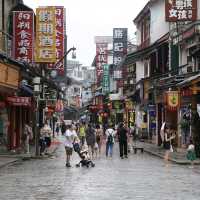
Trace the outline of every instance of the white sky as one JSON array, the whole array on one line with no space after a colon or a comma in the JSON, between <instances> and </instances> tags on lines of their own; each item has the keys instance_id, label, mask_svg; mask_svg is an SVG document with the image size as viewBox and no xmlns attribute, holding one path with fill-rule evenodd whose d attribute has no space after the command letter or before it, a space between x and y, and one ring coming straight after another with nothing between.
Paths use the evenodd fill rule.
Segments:
<instances>
[{"instance_id":1,"label":"white sky","mask_svg":"<svg viewBox=\"0 0 200 200\"><path fill-rule=\"evenodd\" d=\"M66 21L68 40L68 49L74 45L77 49L76 53L77 55L77 60L84 65L90 66L94 58L95 54L94 36L112 36L113 32L113 28L128 28L128 32L129 38L134 38L135 28L133 24L133 20L149 0L84 0L24 0L24 3L28 6L34 9L39 6L64 6L66 9ZM71 59L69 54L67 59Z\"/></svg>"}]
</instances>

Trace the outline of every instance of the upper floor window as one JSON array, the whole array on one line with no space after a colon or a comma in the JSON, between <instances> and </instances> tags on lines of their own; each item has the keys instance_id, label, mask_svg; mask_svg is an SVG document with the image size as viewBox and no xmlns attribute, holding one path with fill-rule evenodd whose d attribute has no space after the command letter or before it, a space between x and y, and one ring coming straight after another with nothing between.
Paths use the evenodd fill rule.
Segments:
<instances>
[{"instance_id":1,"label":"upper floor window","mask_svg":"<svg viewBox=\"0 0 200 200\"><path fill-rule=\"evenodd\" d=\"M150 38L150 17L148 16L146 17L145 17L141 23L141 44L148 43ZM144 45L146 46L150 45L148 44Z\"/></svg>"}]
</instances>

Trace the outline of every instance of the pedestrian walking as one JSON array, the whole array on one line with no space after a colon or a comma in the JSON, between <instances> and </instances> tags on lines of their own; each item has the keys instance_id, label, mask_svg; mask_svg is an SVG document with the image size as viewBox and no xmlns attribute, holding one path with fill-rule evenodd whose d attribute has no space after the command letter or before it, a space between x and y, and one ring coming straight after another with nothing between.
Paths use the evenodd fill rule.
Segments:
<instances>
[{"instance_id":1,"label":"pedestrian walking","mask_svg":"<svg viewBox=\"0 0 200 200\"><path fill-rule=\"evenodd\" d=\"M64 135L66 130L66 125L64 121L63 121L61 125L61 131L62 135Z\"/></svg>"},{"instance_id":2,"label":"pedestrian walking","mask_svg":"<svg viewBox=\"0 0 200 200\"><path fill-rule=\"evenodd\" d=\"M56 127L56 132L57 136L59 136L60 128L59 124L57 122Z\"/></svg>"},{"instance_id":3,"label":"pedestrian walking","mask_svg":"<svg viewBox=\"0 0 200 200\"><path fill-rule=\"evenodd\" d=\"M175 137L174 133L172 133L172 131L169 126L165 125L164 128L164 140L163 144L165 151L165 153L164 160L167 167L168 165L170 153L172 153L173 152L172 141Z\"/></svg>"},{"instance_id":4,"label":"pedestrian walking","mask_svg":"<svg viewBox=\"0 0 200 200\"><path fill-rule=\"evenodd\" d=\"M192 139L190 139L190 143L187 149L187 158L190 162L191 164L190 168L193 168L194 164L195 159L196 161L195 147L193 143Z\"/></svg>"},{"instance_id":5,"label":"pedestrian walking","mask_svg":"<svg viewBox=\"0 0 200 200\"><path fill-rule=\"evenodd\" d=\"M75 130L74 131L74 127L71 126L73 125L69 125L68 124L67 129L65 132L65 139L64 143L66 155L66 167L71 167L70 161L73 150L73 144L78 141L78 137Z\"/></svg>"},{"instance_id":6,"label":"pedestrian walking","mask_svg":"<svg viewBox=\"0 0 200 200\"><path fill-rule=\"evenodd\" d=\"M40 151L40 156L43 156L45 152L46 147L45 136L46 135L44 131L43 130L42 128L40 131L39 141Z\"/></svg>"},{"instance_id":7,"label":"pedestrian walking","mask_svg":"<svg viewBox=\"0 0 200 200\"><path fill-rule=\"evenodd\" d=\"M31 121L30 123L26 123L24 126L24 129L22 137L22 141L24 153L25 153L29 154L30 152L30 140L34 139L33 138L32 123Z\"/></svg>"},{"instance_id":8,"label":"pedestrian walking","mask_svg":"<svg viewBox=\"0 0 200 200\"><path fill-rule=\"evenodd\" d=\"M42 135L45 141L45 154L48 154L49 152L49 148L51 144L51 139L52 131L50 127L46 121L45 123L41 130Z\"/></svg>"},{"instance_id":9,"label":"pedestrian walking","mask_svg":"<svg viewBox=\"0 0 200 200\"><path fill-rule=\"evenodd\" d=\"M127 154L128 150L128 134L127 136L128 132L126 128L125 128L123 123L120 123L118 130L118 135L119 145L120 155L121 159L125 158L123 157L128 158Z\"/></svg>"},{"instance_id":10,"label":"pedestrian walking","mask_svg":"<svg viewBox=\"0 0 200 200\"><path fill-rule=\"evenodd\" d=\"M109 125L106 131L105 130L106 138L106 156L107 158L109 154L111 158L113 155L113 149L114 143L115 131L112 127L112 125Z\"/></svg>"},{"instance_id":11,"label":"pedestrian walking","mask_svg":"<svg viewBox=\"0 0 200 200\"><path fill-rule=\"evenodd\" d=\"M86 136L86 126L85 122L82 122L79 127L79 136L81 143L81 149L83 147L85 142Z\"/></svg>"},{"instance_id":12,"label":"pedestrian walking","mask_svg":"<svg viewBox=\"0 0 200 200\"><path fill-rule=\"evenodd\" d=\"M96 142L98 146L99 147L97 147L99 152L98 152L100 156L101 152L101 150L103 139L103 129L99 126L101 125L96 125L96 131L95 129L96 137Z\"/></svg>"},{"instance_id":13,"label":"pedestrian walking","mask_svg":"<svg viewBox=\"0 0 200 200\"><path fill-rule=\"evenodd\" d=\"M95 131L93 127L92 128L91 124L88 124L88 126L86 130L86 141L88 146L90 158L92 158L93 160L94 156L94 149L96 140L95 135Z\"/></svg>"}]
</instances>

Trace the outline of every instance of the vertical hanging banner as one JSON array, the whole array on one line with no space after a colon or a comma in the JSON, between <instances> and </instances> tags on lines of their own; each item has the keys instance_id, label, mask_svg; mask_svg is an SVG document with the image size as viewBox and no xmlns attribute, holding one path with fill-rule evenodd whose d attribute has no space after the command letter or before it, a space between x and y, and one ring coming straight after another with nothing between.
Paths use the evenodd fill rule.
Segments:
<instances>
[{"instance_id":1,"label":"vertical hanging banner","mask_svg":"<svg viewBox=\"0 0 200 200\"><path fill-rule=\"evenodd\" d=\"M35 57L35 61L41 63L52 63L56 62L56 18L55 14L56 10L55 7L41 7L36 9L36 46Z\"/></svg>"},{"instance_id":2,"label":"vertical hanging banner","mask_svg":"<svg viewBox=\"0 0 200 200\"><path fill-rule=\"evenodd\" d=\"M65 30L64 21L65 11L64 7L60 6L56 6L55 8L56 24L56 62L60 60L64 55L64 38ZM64 59L57 64L56 69L58 73L58 74L63 75L64 73ZM51 63L48 65L49 69L54 69L54 64L56 63Z\"/></svg>"},{"instance_id":3,"label":"vertical hanging banner","mask_svg":"<svg viewBox=\"0 0 200 200\"><path fill-rule=\"evenodd\" d=\"M114 28L113 31L113 64L117 66L122 60L122 59L127 53L127 39L128 29L126 28Z\"/></svg>"},{"instance_id":4,"label":"vertical hanging banner","mask_svg":"<svg viewBox=\"0 0 200 200\"><path fill-rule=\"evenodd\" d=\"M165 15L166 21L170 22L185 21L195 21L197 18L197 0L165 0Z\"/></svg>"},{"instance_id":5,"label":"vertical hanging banner","mask_svg":"<svg viewBox=\"0 0 200 200\"><path fill-rule=\"evenodd\" d=\"M180 105L180 93L177 91L169 91L165 93L166 97L166 99L167 109L171 111L176 111Z\"/></svg>"},{"instance_id":6,"label":"vertical hanging banner","mask_svg":"<svg viewBox=\"0 0 200 200\"><path fill-rule=\"evenodd\" d=\"M108 44L106 43L96 43L96 73L97 81L98 85L102 80L103 74L103 67L106 63L107 65L108 59Z\"/></svg>"},{"instance_id":7,"label":"vertical hanging banner","mask_svg":"<svg viewBox=\"0 0 200 200\"><path fill-rule=\"evenodd\" d=\"M23 61L28 63L32 63L33 61L33 54L34 34L34 15L33 11L14 11L13 14L13 55L16 60Z\"/></svg>"},{"instance_id":8,"label":"vertical hanging banner","mask_svg":"<svg viewBox=\"0 0 200 200\"><path fill-rule=\"evenodd\" d=\"M110 91L109 76L109 66L110 65L107 64L103 65L103 74L102 89L103 93L108 93Z\"/></svg>"}]
</instances>

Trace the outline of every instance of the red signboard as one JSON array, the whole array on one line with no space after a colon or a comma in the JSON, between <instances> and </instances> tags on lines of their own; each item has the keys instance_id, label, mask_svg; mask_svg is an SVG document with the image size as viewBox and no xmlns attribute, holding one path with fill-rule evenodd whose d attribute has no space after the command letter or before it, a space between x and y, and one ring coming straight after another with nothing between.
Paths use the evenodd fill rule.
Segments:
<instances>
[{"instance_id":1,"label":"red signboard","mask_svg":"<svg viewBox=\"0 0 200 200\"><path fill-rule=\"evenodd\" d=\"M197 0L165 0L165 11L166 21L170 22L185 21L195 21L197 18Z\"/></svg>"},{"instance_id":2,"label":"red signboard","mask_svg":"<svg viewBox=\"0 0 200 200\"><path fill-rule=\"evenodd\" d=\"M64 7L58 6L56 8L56 53L57 61L61 59L64 55L64 33L65 35L64 22L65 11ZM58 73L58 74L63 75L64 73L64 60L63 60L56 65L56 69ZM50 69L53 69L54 63L48 65Z\"/></svg>"},{"instance_id":3,"label":"red signboard","mask_svg":"<svg viewBox=\"0 0 200 200\"><path fill-rule=\"evenodd\" d=\"M99 84L101 82L103 75L103 65L107 64L108 60L108 44L106 43L96 43L96 69L97 83Z\"/></svg>"},{"instance_id":4,"label":"red signboard","mask_svg":"<svg viewBox=\"0 0 200 200\"><path fill-rule=\"evenodd\" d=\"M13 52L14 58L20 61L24 61L28 63L32 63L33 59L33 54L34 34L34 13L31 11L15 11L13 14Z\"/></svg>"},{"instance_id":5,"label":"red signboard","mask_svg":"<svg viewBox=\"0 0 200 200\"><path fill-rule=\"evenodd\" d=\"M15 97L7 97L7 99L6 99L9 104L16 106L31 106L31 98L29 97L17 97L13 96Z\"/></svg>"},{"instance_id":6,"label":"red signboard","mask_svg":"<svg viewBox=\"0 0 200 200\"><path fill-rule=\"evenodd\" d=\"M62 100L57 100L55 108L56 113L57 112L62 112L64 109L64 105Z\"/></svg>"},{"instance_id":7,"label":"red signboard","mask_svg":"<svg viewBox=\"0 0 200 200\"><path fill-rule=\"evenodd\" d=\"M193 91L192 90L188 88L189 89L185 89L181 90L181 96L184 97L191 97L193 95Z\"/></svg>"}]
</instances>

